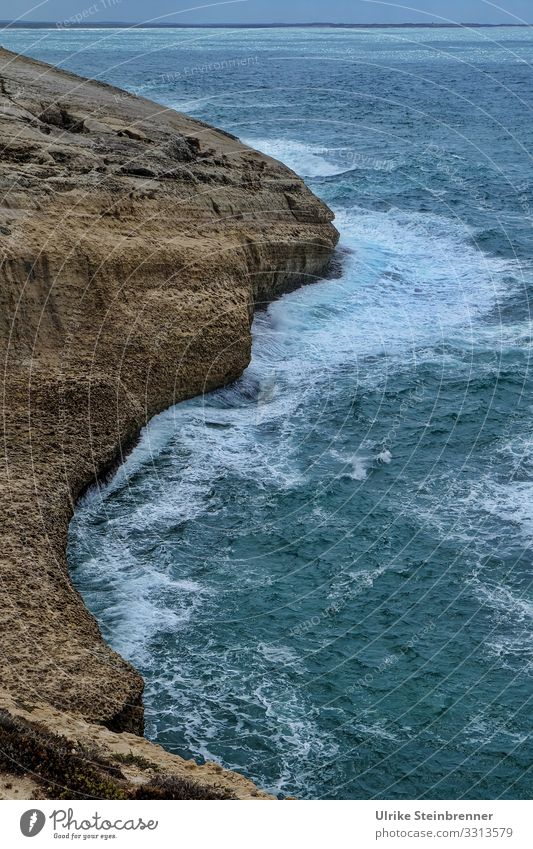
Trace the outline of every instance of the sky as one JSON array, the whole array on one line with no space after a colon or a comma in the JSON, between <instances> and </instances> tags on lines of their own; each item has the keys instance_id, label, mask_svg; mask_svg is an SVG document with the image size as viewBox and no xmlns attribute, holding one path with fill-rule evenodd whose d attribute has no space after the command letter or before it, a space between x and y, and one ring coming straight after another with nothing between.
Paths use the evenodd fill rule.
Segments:
<instances>
[{"instance_id":1,"label":"sky","mask_svg":"<svg viewBox=\"0 0 533 849\"><path fill-rule=\"evenodd\" d=\"M210 2L206 0L105 0L0 0L0 19L19 19L29 21L62 21L77 16L88 22L107 21L149 21L167 23L293 23L297 22L374 23L429 22L533 23L533 0L402 0L286 0L230 0L226 2Z\"/></svg>"}]
</instances>

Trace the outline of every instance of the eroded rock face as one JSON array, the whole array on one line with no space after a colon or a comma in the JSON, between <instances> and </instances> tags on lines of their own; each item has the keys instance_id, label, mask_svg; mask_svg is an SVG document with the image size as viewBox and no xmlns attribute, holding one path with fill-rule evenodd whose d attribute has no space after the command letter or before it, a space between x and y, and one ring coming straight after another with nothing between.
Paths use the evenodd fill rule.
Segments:
<instances>
[{"instance_id":1,"label":"eroded rock face","mask_svg":"<svg viewBox=\"0 0 533 849\"><path fill-rule=\"evenodd\" d=\"M330 212L289 169L241 144L231 136L148 101L0 49L0 337L3 353L4 470L0 483L3 536L1 564L2 687L18 705L46 704L118 731L142 732L142 679L136 671L105 644L95 622L69 581L66 557L67 529L75 501L84 488L119 460L149 418L171 404L236 379L249 362L253 305L324 273L337 238Z\"/></svg>"}]
</instances>

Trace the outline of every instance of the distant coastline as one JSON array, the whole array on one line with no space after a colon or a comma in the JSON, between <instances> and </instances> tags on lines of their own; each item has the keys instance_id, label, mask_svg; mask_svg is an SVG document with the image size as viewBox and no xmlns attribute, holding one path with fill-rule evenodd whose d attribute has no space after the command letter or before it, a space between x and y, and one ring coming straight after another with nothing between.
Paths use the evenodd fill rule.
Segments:
<instances>
[{"instance_id":1,"label":"distant coastline","mask_svg":"<svg viewBox=\"0 0 533 849\"><path fill-rule=\"evenodd\" d=\"M493 28L504 27L527 28L533 27L533 23L477 23L473 22L451 23L346 23L319 22L299 23L238 23L234 24L212 23L161 23L139 22L95 22L67 23L63 21L44 21L34 22L12 21L0 21L0 27L4 29L18 28L24 29L61 28L98 29L105 28L116 29L121 28L130 29L134 28L167 29L173 28L194 29L200 28L205 29L263 29L296 28L372 29L388 28L392 29L407 28L441 29L448 28Z\"/></svg>"}]
</instances>

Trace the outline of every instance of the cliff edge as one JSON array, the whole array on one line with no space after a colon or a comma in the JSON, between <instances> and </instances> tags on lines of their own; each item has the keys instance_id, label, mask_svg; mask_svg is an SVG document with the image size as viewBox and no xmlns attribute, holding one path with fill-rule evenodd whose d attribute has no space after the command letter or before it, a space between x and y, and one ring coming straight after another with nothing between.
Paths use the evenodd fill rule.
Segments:
<instances>
[{"instance_id":1,"label":"cliff edge","mask_svg":"<svg viewBox=\"0 0 533 849\"><path fill-rule=\"evenodd\" d=\"M63 735L64 729L104 746L139 745L158 752L151 762L173 758L154 745L133 736L143 734L142 681L140 674L105 644L95 621L70 582L66 557L67 530L75 502L84 489L119 461L151 416L174 403L224 384L238 377L249 362L253 305L324 274L338 237L330 212L292 171L225 133L139 97L0 49L0 341L3 367L2 398L4 468L0 481L2 526L0 622L2 630L0 705L10 716Z\"/></svg>"}]
</instances>

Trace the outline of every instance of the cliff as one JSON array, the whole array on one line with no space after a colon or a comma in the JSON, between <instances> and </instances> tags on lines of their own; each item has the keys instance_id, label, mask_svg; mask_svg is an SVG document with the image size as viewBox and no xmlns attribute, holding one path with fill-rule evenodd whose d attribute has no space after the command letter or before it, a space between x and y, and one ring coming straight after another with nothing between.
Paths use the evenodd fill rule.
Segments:
<instances>
[{"instance_id":1,"label":"cliff","mask_svg":"<svg viewBox=\"0 0 533 849\"><path fill-rule=\"evenodd\" d=\"M143 734L142 679L138 673L104 643L97 625L69 580L66 556L67 527L78 495L122 457L149 418L169 405L234 380L248 364L251 344L250 327L254 304L323 274L338 236L330 212L293 172L221 131L143 99L0 49L0 342L3 358L2 404L4 465L0 483L2 526L0 622L2 631L1 707L26 721L35 718L53 734L77 727L77 736L110 741L119 732L159 753L151 759L172 757L134 735Z\"/></svg>"}]
</instances>

